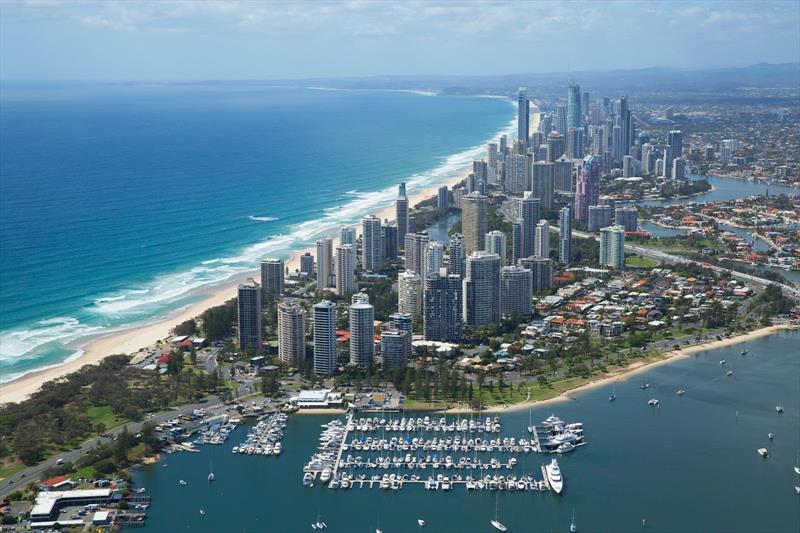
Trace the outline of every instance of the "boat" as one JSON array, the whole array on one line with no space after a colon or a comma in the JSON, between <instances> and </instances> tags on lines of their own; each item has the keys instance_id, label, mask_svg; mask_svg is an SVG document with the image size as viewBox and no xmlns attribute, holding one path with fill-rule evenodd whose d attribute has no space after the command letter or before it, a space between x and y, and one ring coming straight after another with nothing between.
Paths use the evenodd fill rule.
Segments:
<instances>
[{"instance_id":1,"label":"boat","mask_svg":"<svg viewBox=\"0 0 800 533\"><path fill-rule=\"evenodd\" d=\"M570 533L577 533L578 529L575 523L575 515L574 510L573 508L572 521L571 519L570 529Z\"/></svg>"},{"instance_id":2,"label":"boat","mask_svg":"<svg viewBox=\"0 0 800 533\"><path fill-rule=\"evenodd\" d=\"M653 398L648 401L648 405L653 406L658 406L659 404L659 400Z\"/></svg>"},{"instance_id":3,"label":"boat","mask_svg":"<svg viewBox=\"0 0 800 533\"><path fill-rule=\"evenodd\" d=\"M643 383L640 387L640 389L645 390L649 388L650 386L650 384L648 383Z\"/></svg>"},{"instance_id":4,"label":"boat","mask_svg":"<svg viewBox=\"0 0 800 533\"><path fill-rule=\"evenodd\" d=\"M722 365L726 364L726 360L724 359L722 360L721 361L720 359L719 364Z\"/></svg>"},{"instance_id":5,"label":"boat","mask_svg":"<svg viewBox=\"0 0 800 533\"><path fill-rule=\"evenodd\" d=\"M329 467L325 467L322 471L320 476L320 480L324 483L328 482L331 479L332 471Z\"/></svg>"},{"instance_id":6,"label":"boat","mask_svg":"<svg viewBox=\"0 0 800 533\"><path fill-rule=\"evenodd\" d=\"M612 393L608 398L610 402L612 402L616 400L616 396L615 391L616 390L612 389Z\"/></svg>"},{"instance_id":7,"label":"boat","mask_svg":"<svg viewBox=\"0 0 800 533\"><path fill-rule=\"evenodd\" d=\"M498 499L496 495L495 516L495 518L490 521L491 525L496 529L502 532L507 532L507 527L498 520Z\"/></svg>"},{"instance_id":8,"label":"boat","mask_svg":"<svg viewBox=\"0 0 800 533\"><path fill-rule=\"evenodd\" d=\"M767 457L768 455L768 450L765 448L759 448L758 450L757 448L757 453L763 457Z\"/></svg>"},{"instance_id":9,"label":"boat","mask_svg":"<svg viewBox=\"0 0 800 533\"><path fill-rule=\"evenodd\" d=\"M740 353L742 356L747 355L748 351L748 349L743 349Z\"/></svg>"},{"instance_id":10,"label":"boat","mask_svg":"<svg viewBox=\"0 0 800 533\"><path fill-rule=\"evenodd\" d=\"M425 521L422 519L418 519L417 522L420 527L425 527Z\"/></svg>"},{"instance_id":11,"label":"boat","mask_svg":"<svg viewBox=\"0 0 800 533\"><path fill-rule=\"evenodd\" d=\"M199 512L201 515L205 515L206 514L204 510L202 509L201 508Z\"/></svg>"},{"instance_id":12,"label":"boat","mask_svg":"<svg viewBox=\"0 0 800 533\"><path fill-rule=\"evenodd\" d=\"M208 480L209 482L213 482L215 479L215 475L213 472L213 467L211 463L210 464L210 471L208 475Z\"/></svg>"},{"instance_id":13,"label":"boat","mask_svg":"<svg viewBox=\"0 0 800 533\"><path fill-rule=\"evenodd\" d=\"M568 442L564 442L566 443L560 444L556 450L557 453L561 454L570 452L574 450L575 446Z\"/></svg>"},{"instance_id":14,"label":"boat","mask_svg":"<svg viewBox=\"0 0 800 533\"><path fill-rule=\"evenodd\" d=\"M768 432L768 436L769 440L773 440L774 436L774 434L770 432L769 434Z\"/></svg>"},{"instance_id":15,"label":"boat","mask_svg":"<svg viewBox=\"0 0 800 533\"><path fill-rule=\"evenodd\" d=\"M675 393L679 396L683 396L686 392L684 389L680 389Z\"/></svg>"},{"instance_id":16,"label":"boat","mask_svg":"<svg viewBox=\"0 0 800 533\"><path fill-rule=\"evenodd\" d=\"M303 485L309 487L313 486L314 479L313 475L309 472L306 472L303 477Z\"/></svg>"},{"instance_id":17,"label":"boat","mask_svg":"<svg viewBox=\"0 0 800 533\"><path fill-rule=\"evenodd\" d=\"M136 490L137 493L144 493L146 491L145 487L142 487Z\"/></svg>"},{"instance_id":18,"label":"boat","mask_svg":"<svg viewBox=\"0 0 800 533\"><path fill-rule=\"evenodd\" d=\"M557 494L561 493L563 489L563 480L557 460L554 457L549 464L545 466L545 472L552 490Z\"/></svg>"},{"instance_id":19,"label":"boat","mask_svg":"<svg viewBox=\"0 0 800 533\"><path fill-rule=\"evenodd\" d=\"M180 481L179 479L179 484L182 485L188 485L188 484L185 480L181 479Z\"/></svg>"},{"instance_id":20,"label":"boat","mask_svg":"<svg viewBox=\"0 0 800 533\"><path fill-rule=\"evenodd\" d=\"M795 486L795 490L796 494L800 495L800 486Z\"/></svg>"},{"instance_id":21,"label":"boat","mask_svg":"<svg viewBox=\"0 0 800 533\"><path fill-rule=\"evenodd\" d=\"M535 426L533 426L532 421L532 413L530 409L529 410L529 424L527 428L528 432L531 434L533 434L535 430Z\"/></svg>"},{"instance_id":22,"label":"boat","mask_svg":"<svg viewBox=\"0 0 800 533\"><path fill-rule=\"evenodd\" d=\"M733 376L734 374L735 373L731 370L729 370L726 372L726 376L729 377Z\"/></svg>"},{"instance_id":23,"label":"boat","mask_svg":"<svg viewBox=\"0 0 800 533\"><path fill-rule=\"evenodd\" d=\"M779 413L779 414L784 412L784 409L782 405L781 404L777 404L775 408L776 412Z\"/></svg>"}]
</instances>

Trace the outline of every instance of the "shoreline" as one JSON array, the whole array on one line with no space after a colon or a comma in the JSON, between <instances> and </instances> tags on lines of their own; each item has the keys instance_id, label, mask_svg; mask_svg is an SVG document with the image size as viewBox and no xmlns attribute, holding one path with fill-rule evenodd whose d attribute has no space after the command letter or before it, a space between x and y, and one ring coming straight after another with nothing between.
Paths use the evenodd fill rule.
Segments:
<instances>
[{"instance_id":1,"label":"shoreline","mask_svg":"<svg viewBox=\"0 0 800 533\"><path fill-rule=\"evenodd\" d=\"M260 270L253 270L248 272L237 274L221 284L200 289L205 295L198 301L166 317L159 319L154 322L107 333L89 340L77 350L83 352L75 358L56 365L32 371L17 378L0 384L0 405L8 403L20 402L41 388L45 382L58 379L76 371L88 364L96 364L106 357L115 354L135 354L170 336L173 328L181 322L197 317L209 308L221 305L235 297L238 285L247 278L253 278L260 282ZM466 166L447 179L429 185L418 192L408 195L410 207L437 195L439 187L446 185L449 189L466 179L471 171L471 166ZM285 260L285 266L292 272L299 269L300 257L307 252L315 254L315 247L308 247L294 252ZM394 203L370 211L382 220L386 219L393 221L395 217ZM359 225L346 225L355 229L360 234ZM334 247L339 239L334 237Z\"/></svg>"},{"instance_id":2,"label":"shoreline","mask_svg":"<svg viewBox=\"0 0 800 533\"><path fill-rule=\"evenodd\" d=\"M791 324L782 324L763 327L737 336L688 346L679 350L672 350L663 353L664 357L650 362L638 361L575 388L566 391L554 397L540 400L531 400L512 405L494 406L478 411L463 407L434 410L434 411L448 414L499 413L514 412L549 404L576 400L573 395L607 385L611 383L624 381L653 368L688 358L695 353L727 347L772 335L784 331L799 330L800 326Z\"/></svg>"}]
</instances>

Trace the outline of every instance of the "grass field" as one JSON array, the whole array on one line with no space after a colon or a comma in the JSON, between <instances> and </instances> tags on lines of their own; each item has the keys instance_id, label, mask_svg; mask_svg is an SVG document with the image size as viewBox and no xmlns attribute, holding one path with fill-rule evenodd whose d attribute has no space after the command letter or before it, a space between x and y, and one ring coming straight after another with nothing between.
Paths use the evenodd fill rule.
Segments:
<instances>
[{"instance_id":1,"label":"grass field","mask_svg":"<svg viewBox=\"0 0 800 533\"><path fill-rule=\"evenodd\" d=\"M658 266L659 262L653 259L637 256L627 256L625 262L625 266L635 268L654 268Z\"/></svg>"},{"instance_id":2,"label":"grass field","mask_svg":"<svg viewBox=\"0 0 800 533\"><path fill-rule=\"evenodd\" d=\"M108 429L116 426L124 420L117 417L113 412L110 406L94 406L87 409L87 415L94 425L101 423Z\"/></svg>"}]
</instances>

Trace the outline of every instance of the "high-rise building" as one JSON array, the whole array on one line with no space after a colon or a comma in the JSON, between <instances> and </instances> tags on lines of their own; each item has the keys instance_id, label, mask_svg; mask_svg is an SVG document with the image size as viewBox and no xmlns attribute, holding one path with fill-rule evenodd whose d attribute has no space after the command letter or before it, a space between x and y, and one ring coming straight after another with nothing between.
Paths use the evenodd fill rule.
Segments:
<instances>
[{"instance_id":1,"label":"high-rise building","mask_svg":"<svg viewBox=\"0 0 800 533\"><path fill-rule=\"evenodd\" d=\"M588 221L589 206L597 205L599 199L600 163L597 157L591 155L584 157L576 185L575 208L575 216L577 220Z\"/></svg>"},{"instance_id":2,"label":"high-rise building","mask_svg":"<svg viewBox=\"0 0 800 533\"><path fill-rule=\"evenodd\" d=\"M565 155L563 155L556 160L553 164L553 186L554 190L569 193L573 192L573 169L574 165L573 160Z\"/></svg>"},{"instance_id":3,"label":"high-rise building","mask_svg":"<svg viewBox=\"0 0 800 533\"><path fill-rule=\"evenodd\" d=\"M364 368L368 367L373 360L374 350L374 309L372 305L362 299L351 304L349 308L350 356L350 364Z\"/></svg>"},{"instance_id":4,"label":"high-rise building","mask_svg":"<svg viewBox=\"0 0 800 533\"><path fill-rule=\"evenodd\" d=\"M334 375L337 365L336 306L332 301L323 300L313 306L313 324L314 330L313 334L314 350L314 370L317 375Z\"/></svg>"},{"instance_id":5,"label":"high-rise building","mask_svg":"<svg viewBox=\"0 0 800 533\"><path fill-rule=\"evenodd\" d=\"M417 318L421 317L421 306L422 284L420 276L414 272L403 271L398 274L398 308L400 313L409 314Z\"/></svg>"},{"instance_id":6,"label":"high-rise building","mask_svg":"<svg viewBox=\"0 0 800 533\"><path fill-rule=\"evenodd\" d=\"M622 156L628 155L630 146L631 146L633 137L632 134L632 117L629 108L627 96L622 96L619 102L619 112L618 116L620 129L620 143L621 148L617 161L621 161Z\"/></svg>"},{"instance_id":7,"label":"high-rise building","mask_svg":"<svg viewBox=\"0 0 800 533\"><path fill-rule=\"evenodd\" d=\"M593 205L589 206L588 227L588 231L598 231L602 228L609 226L611 224L613 211L610 205Z\"/></svg>"},{"instance_id":8,"label":"high-rise building","mask_svg":"<svg viewBox=\"0 0 800 533\"><path fill-rule=\"evenodd\" d=\"M518 93L518 132L517 139L520 141L527 142L529 134L529 101L528 101L525 87L520 87Z\"/></svg>"},{"instance_id":9,"label":"high-rise building","mask_svg":"<svg viewBox=\"0 0 800 533\"><path fill-rule=\"evenodd\" d=\"M553 129L563 137L565 136L568 128L567 112L566 107L562 105L558 105L556 108L554 120ZM559 154L554 157L558 157L561 155Z\"/></svg>"},{"instance_id":10,"label":"high-rise building","mask_svg":"<svg viewBox=\"0 0 800 533\"><path fill-rule=\"evenodd\" d=\"M405 331L392 330L381 331L381 351L384 369L401 368L405 366L410 355L407 350L409 344L410 334Z\"/></svg>"},{"instance_id":11,"label":"high-rise building","mask_svg":"<svg viewBox=\"0 0 800 533\"><path fill-rule=\"evenodd\" d=\"M548 258L550 253L549 234L549 224L547 220L542 219L537 224L535 228L535 233L534 256Z\"/></svg>"},{"instance_id":12,"label":"high-rise building","mask_svg":"<svg viewBox=\"0 0 800 533\"><path fill-rule=\"evenodd\" d=\"M423 330L425 339L446 342L459 342L462 337L462 279L457 275L451 275L443 276L439 274L431 274L426 277L424 283L423 314Z\"/></svg>"},{"instance_id":13,"label":"high-rise building","mask_svg":"<svg viewBox=\"0 0 800 533\"><path fill-rule=\"evenodd\" d=\"M615 219L614 217L615 224L622 226L626 232L635 232L637 229L637 209L634 207L627 208L623 207L618 207L615 211Z\"/></svg>"},{"instance_id":14,"label":"high-rise building","mask_svg":"<svg viewBox=\"0 0 800 533\"><path fill-rule=\"evenodd\" d=\"M514 154L509 157L508 165L506 169L505 190L510 195L521 195L526 189L530 173L531 159L528 155L518 154Z\"/></svg>"},{"instance_id":15,"label":"high-rise building","mask_svg":"<svg viewBox=\"0 0 800 533\"><path fill-rule=\"evenodd\" d=\"M282 295L284 288L284 264L283 260L275 258L269 258L261 261L261 283L263 300Z\"/></svg>"},{"instance_id":16,"label":"high-rise building","mask_svg":"<svg viewBox=\"0 0 800 533\"><path fill-rule=\"evenodd\" d=\"M522 221L521 246L521 257L527 257L535 254L535 229L536 225L541 218L540 199L535 197L529 191L519 202L518 216Z\"/></svg>"},{"instance_id":17,"label":"high-rise building","mask_svg":"<svg viewBox=\"0 0 800 533\"><path fill-rule=\"evenodd\" d=\"M412 356L413 317L409 314L399 313L395 313L389 316L389 329L406 334L402 339L403 350L402 348L402 361L397 360L389 361L390 365L397 363L403 366ZM386 365L386 353L382 352L384 356L384 365Z\"/></svg>"},{"instance_id":18,"label":"high-rise building","mask_svg":"<svg viewBox=\"0 0 800 533\"><path fill-rule=\"evenodd\" d=\"M665 160L665 168L672 170L673 160L682 156L683 148L683 135L681 130L672 130L668 132L667 143L669 146Z\"/></svg>"},{"instance_id":19,"label":"high-rise building","mask_svg":"<svg viewBox=\"0 0 800 533\"><path fill-rule=\"evenodd\" d=\"M600 229L600 252L599 263L604 266L608 266L612 268L620 270L624 268L624 227L617 225Z\"/></svg>"},{"instance_id":20,"label":"high-rise building","mask_svg":"<svg viewBox=\"0 0 800 533\"><path fill-rule=\"evenodd\" d=\"M559 262L568 266L571 260L572 222L571 215L569 207L563 207L559 212Z\"/></svg>"},{"instance_id":21,"label":"high-rise building","mask_svg":"<svg viewBox=\"0 0 800 533\"><path fill-rule=\"evenodd\" d=\"M500 258L501 265L506 265L506 235L501 231L495 230L487 233L485 236L485 251L498 255Z\"/></svg>"},{"instance_id":22,"label":"high-rise building","mask_svg":"<svg viewBox=\"0 0 800 533\"><path fill-rule=\"evenodd\" d=\"M539 198L541 207L545 209L551 209L553 204L554 176L553 177L554 163L537 162L532 165L532 179L531 188L534 197Z\"/></svg>"},{"instance_id":23,"label":"high-rise building","mask_svg":"<svg viewBox=\"0 0 800 533\"><path fill-rule=\"evenodd\" d=\"M379 272L383 265L383 246L381 236L381 220L377 217L373 215L366 215L362 220L362 265L364 269L369 272Z\"/></svg>"},{"instance_id":24,"label":"high-rise building","mask_svg":"<svg viewBox=\"0 0 800 533\"><path fill-rule=\"evenodd\" d=\"M336 294L340 296L347 296L357 291L356 270L356 254L354 245L345 244L336 247L336 251L335 266Z\"/></svg>"},{"instance_id":25,"label":"high-rise building","mask_svg":"<svg viewBox=\"0 0 800 533\"><path fill-rule=\"evenodd\" d=\"M455 233L450 238L448 250L448 274L460 276L458 277L463 279L464 273L464 264L466 256L462 234Z\"/></svg>"},{"instance_id":26,"label":"high-rise building","mask_svg":"<svg viewBox=\"0 0 800 533\"><path fill-rule=\"evenodd\" d=\"M333 261L333 240L329 238L324 238L316 242L317 285L320 290L325 289L332 286L333 271L332 267Z\"/></svg>"},{"instance_id":27,"label":"high-rise building","mask_svg":"<svg viewBox=\"0 0 800 533\"><path fill-rule=\"evenodd\" d=\"M499 319L499 282L500 260L499 256L485 251L476 251L466 258L466 275L463 281L463 302L464 308L463 315L466 324L471 326L495 324Z\"/></svg>"},{"instance_id":28,"label":"high-rise building","mask_svg":"<svg viewBox=\"0 0 800 533\"><path fill-rule=\"evenodd\" d=\"M447 210L449 206L449 188L445 185L438 188L437 207L440 210Z\"/></svg>"},{"instance_id":29,"label":"high-rise building","mask_svg":"<svg viewBox=\"0 0 800 533\"><path fill-rule=\"evenodd\" d=\"M580 90L580 86L570 81L568 86L567 103L567 127L570 128L580 129L582 126L582 104Z\"/></svg>"},{"instance_id":30,"label":"high-rise building","mask_svg":"<svg viewBox=\"0 0 800 533\"><path fill-rule=\"evenodd\" d=\"M299 363L304 360L306 355L305 348L305 311L299 304L289 301L282 301L278 306L277 319L278 317L278 356L280 360L290 366L295 367L299 366Z\"/></svg>"},{"instance_id":31,"label":"high-rise building","mask_svg":"<svg viewBox=\"0 0 800 533\"><path fill-rule=\"evenodd\" d=\"M314 258L309 251L300 256L300 274L303 276L312 276L314 273Z\"/></svg>"},{"instance_id":32,"label":"high-rise building","mask_svg":"<svg viewBox=\"0 0 800 533\"><path fill-rule=\"evenodd\" d=\"M405 245L405 237L409 230L409 202L406 193L406 183L400 183L399 188L398 197L396 201L397 242L397 247L399 250L403 250Z\"/></svg>"},{"instance_id":33,"label":"high-rise building","mask_svg":"<svg viewBox=\"0 0 800 533\"><path fill-rule=\"evenodd\" d=\"M512 222L512 264L517 264L518 259L522 257L523 229L524 220L518 218Z\"/></svg>"},{"instance_id":34,"label":"high-rise building","mask_svg":"<svg viewBox=\"0 0 800 533\"><path fill-rule=\"evenodd\" d=\"M467 256L476 251L483 250L484 244L484 237L487 231L487 197L478 193L471 193L463 198L462 215L462 231L464 239L465 251Z\"/></svg>"},{"instance_id":35,"label":"high-rise building","mask_svg":"<svg viewBox=\"0 0 800 533\"><path fill-rule=\"evenodd\" d=\"M622 165L623 173L623 178L628 178L632 176L632 167L633 157L629 155L625 155L627 156L623 156L623 167Z\"/></svg>"},{"instance_id":36,"label":"high-rise building","mask_svg":"<svg viewBox=\"0 0 800 533\"><path fill-rule=\"evenodd\" d=\"M566 149L565 144L565 134L561 134L560 132L553 132L548 135L546 143L547 145L547 162L552 163L561 156L565 154Z\"/></svg>"},{"instance_id":37,"label":"high-rise building","mask_svg":"<svg viewBox=\"0 0 800 533\"><path fill-rule=\"evenodd\" d=\"M383 246L383 255L384 261L396 261L398 256L397 241L397 227L386 223L381 226L381 235Z\"/></svg>"},{"instance_id":38,"label":"high-rise building","mask_svg":"<svg viewBox=\"0 0 800 533\"><path fill-rule=\"evenodd\" d=\"M584 117L590 112L590 94L587 92L583 92L581 96L582 96L581 101L581 110Z\"/></svg>"},{"instance_id":39,"label":"high-rise building","mask_svg":"<svg viewBox=\"0 0 800 533\"><path fill-rule=\"evenodd\" d=\"M681 157L676 157L672 162L672 179L681 180L685 179L685 160Z\"/></svg>"},{"instance_id":40,"label":"high-rise building","mask_svg":"<svg viewBox=\"0 0 800 533\"><path fill-rule=\"evenodd\" d=\"M437 241L430 241L425 251L423 275L439 271L444 265L444 247L442 243Z\"/></svg>"},{"instance_id":41,"label":"high-rise building","mask_svg":"<svg viewBox=\"0 0 800 533\"><path fill-rule=\"evenodd\" d=\"M552 261L548 258L527 257L519 260L519 265L531 271L532 279L532 292L536 293L541 291L548 290L553 287L553 270Z\"/></svg>"},{"instance_id":42,"label":"high-rise building","mask_svg":"<svg viewBox=\"0 0 800 533\"><path fill-rule=\"evenodd\" d=\"M518 316L520 317L530 315L532 311L532 275L530 270L517 266L505 266L500 270L499 279L500 315L505 317L512 316Z\"/></svg>"},{"instance_id":43,"label":"high-rise building","mask_svg":"<svg viewBox=\"0 0 800 533\"><path fill-rule=\"evenodd\" d=\"M349 227L343 226L340 229L339 245L349 244L355 246L356 246L356 233L354 229Z\"/></svg>"},{"instance_id":44,"label":"high-rise building","mask_svg":"<svg viewBox=\"0 0 800 533\"><path fill-rule=\"evenodd\" d=\"M251 277L238 286L237 311L238 309L238 336L239 346L241 350L252 349L257 350L261 348L262 329L261 310L261 289L257 283Z\"/></svg>"},{"instance_id":45,"label":"high-rise building","mask_svg":"<svg viewBox=\"0 0 800 533\"><path fill-rule=\"evenodd\" d=\"M422 276L425 271L425 257L430 238L427 233L407 233L405 240L405 263L406 271L416 272Z\"/></svg>"},{"instance_id":46,"label":"high-rise building","mask_svg":"<svg viewBox=\"0 0 800 533\"><path fill-rule=\"evenodd\" d=\"M567 132L565 150L565 155L571 158L581 158L583 155L583 129L569 128Z\"/></svg>"},{"instance_id":47,"label":"high-rise building","mask_svg":"<svg viewBox=\"0 0 800 533\"><path fill-rule=\"evenodd\" d=\"M485 188L485 184L488 183L488 165L485 161L481 160L474 160L473 163L473 174L475 178L475 186L470 192L473 190L479 190L480 184L483 183Z\"/></svg>"}]
</instances>

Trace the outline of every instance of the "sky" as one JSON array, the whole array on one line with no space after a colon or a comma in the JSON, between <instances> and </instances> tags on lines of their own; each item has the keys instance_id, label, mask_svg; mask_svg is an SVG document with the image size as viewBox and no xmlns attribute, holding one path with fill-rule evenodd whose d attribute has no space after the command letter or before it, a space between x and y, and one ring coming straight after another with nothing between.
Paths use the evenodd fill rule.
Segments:
<instances>
[{"instance_id":1,"label":"sky","mask_svg":"<svg viewBox=\"0 0 800 533\"><path fill-rule=\"evenodd\" d=\"M289 2L269 1L163 0L91 1L78 0L0 0L0 80L64 80L169 81L445 74L489 75L662 67L696 68L800 61L800 0L566 1L405 1Z\"/></svg>"}]
</instances>

